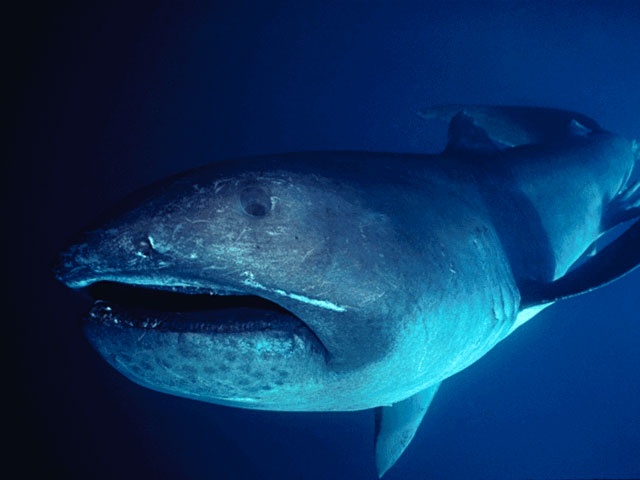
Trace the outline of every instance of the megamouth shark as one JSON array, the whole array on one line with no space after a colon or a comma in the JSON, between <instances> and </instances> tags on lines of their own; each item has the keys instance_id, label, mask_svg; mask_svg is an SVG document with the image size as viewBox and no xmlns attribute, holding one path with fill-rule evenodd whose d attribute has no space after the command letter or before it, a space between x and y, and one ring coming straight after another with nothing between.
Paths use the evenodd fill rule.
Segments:
<instances>
[{"instance_id":1,"label":"megamouth shark","mask_svg":"<svg viewBox=\"0 0 640 480\"><path fill-rule=\"evenodd\" d=\"M640 157L638 144L606 131L586 115L560 110L534 107L449 105L425 109L421 116L449 121L448 144L440 155L335 151L291 153L223 161L189 171L150 186L124 203L99 227L87 230L61 255L55 276L69 287L86 291L96 299L85 321L86 337L105 360L132 381L157 391L227 406L279 411L348 411L376 408L375 449L377 472L382 477L408 446L442 381L471 365L544 308L561 299L592 290L619 278L640 264Z\"/></svg>"}]
</instances>

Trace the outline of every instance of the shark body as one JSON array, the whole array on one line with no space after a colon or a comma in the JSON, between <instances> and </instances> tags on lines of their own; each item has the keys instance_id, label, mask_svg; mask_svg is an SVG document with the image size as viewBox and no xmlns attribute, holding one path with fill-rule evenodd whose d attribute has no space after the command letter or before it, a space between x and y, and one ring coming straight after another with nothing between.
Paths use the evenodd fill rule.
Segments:
<instances>
[{"instance_id":1,"label":"shark body","mask_svg":"<svg viewBox=\"0 0 640 480\"><path fill-rule=\"evenodd\" d=\"M425 155L358 152L308 152L240 159L218 163L180 174L150 188L97 229L91 230L61 255L57 277L72 288L89 290L97 299L84 326L88 339L109 363L135 382L158 391L229 406L267 410L328 411L376 408L376 461L380 476L389 469L409 444L441 382L475 362L520 325L557 300L604 285L640 264L640 197L637 145L605 130L585 115L565 111L525 107L445 106L424 110L423 116L449 119L449 144L441 155ZM634 221L617 239L587 258L602 235Z\"/></svg>"}]
</instances>

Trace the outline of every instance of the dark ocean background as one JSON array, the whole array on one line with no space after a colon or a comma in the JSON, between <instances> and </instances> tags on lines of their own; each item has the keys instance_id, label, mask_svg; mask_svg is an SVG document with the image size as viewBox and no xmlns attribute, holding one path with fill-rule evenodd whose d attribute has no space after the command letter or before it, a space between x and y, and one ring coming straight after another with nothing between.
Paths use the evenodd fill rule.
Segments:
<instances>
[{"instance_id":1,"label":"dark ocean background","mask_svg":"<svg viewBox=\"0 0 640 480\"><path fill-rule=\"evenodd\" d=\"M424 106L446 103L526 104L571 109L590 115L606 128L632 138L640 138L640 2L453 1L427 2L303 1L273 2L126 2L35 2L3 14L5 108L9 123L3 147L9 160L3 163L4 327L4 390L5 472L15 463L21 478L112 479L375 479L373 412L311 414L262 412L225 408L155 393L127 381L98 357L81 335L80 319L88 307L87 300L55 281L50 270L58 252L75 233L127 193L170 174L228 157L286 151L333 149L432 152L444 146L446 127L423 122L415 113ZM385 479L501 479L640 478L640 270L602 290L559 303L536 318L470 368L444 383L414 441Z\"/></svg>"}]
</instances>

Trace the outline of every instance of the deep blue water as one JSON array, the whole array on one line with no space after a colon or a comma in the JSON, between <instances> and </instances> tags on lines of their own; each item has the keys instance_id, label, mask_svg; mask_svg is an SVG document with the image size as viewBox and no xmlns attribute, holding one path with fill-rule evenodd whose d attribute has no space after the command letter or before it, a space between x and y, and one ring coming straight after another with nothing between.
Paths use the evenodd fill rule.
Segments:
<instances>
[{"instance_id":1,"label":"deep blue water","mask_svg":"<svg viewBox=\"0 0 640 480\"><path fill-rule=\"evenodd\" d=\"M13 85L7 104L11 115L4 176L6 301L5 370L16 387L3 395L13 402L4 417L17 423L10 431L11 449L28 454L18 465L25 477L41 468L59 478L306 479L374 479L373 413L290 414L229 409L163 395L138 387L111 369L84 341L79 324L87 302L54 280L50 268L56 254L73 234L128 192L174 172L233 156L297 150L347 149L419 152L438 150L443 144L445 130L426 126L415 111L430 104L455 103L531 104L576 110L596 118L606 128L632 138L640 138L640 3L631 2L359 2L348 1L162 2L149 9L132 2L90 7L81 2L36 6L8 15L5 74ZM385 479L640 478L640 270L600 291L559 303L529 323L475 365L444 383L411 446Z\"/></svg>"}]
</instances>

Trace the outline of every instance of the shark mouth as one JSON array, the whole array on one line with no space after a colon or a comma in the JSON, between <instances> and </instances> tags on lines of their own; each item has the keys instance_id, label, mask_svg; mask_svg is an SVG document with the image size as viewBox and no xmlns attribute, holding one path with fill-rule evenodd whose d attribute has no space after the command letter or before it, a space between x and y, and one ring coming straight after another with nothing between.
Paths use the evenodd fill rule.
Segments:
<instances>
[{"instance_id":1,"label":"shark mouth","mask_svg":"<svg viewBox=\"0 0 640 480\"><path fill-rule=\"evenodd\" d=\"M86 319L89 323L110 327L129 329L151 330L159 332L181 332L215 334L237 334L268 330L291 331L304 337L324 350L324 346L313 332L300 318L276 303L259 296L238 294L223 295L182 288L163 289L159 287L136 286L123 283L101 281L88 286L84 289L95 301Z\"/></svg>"}]
</instances>

